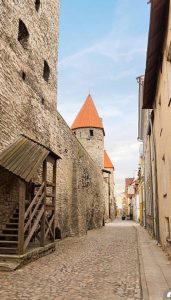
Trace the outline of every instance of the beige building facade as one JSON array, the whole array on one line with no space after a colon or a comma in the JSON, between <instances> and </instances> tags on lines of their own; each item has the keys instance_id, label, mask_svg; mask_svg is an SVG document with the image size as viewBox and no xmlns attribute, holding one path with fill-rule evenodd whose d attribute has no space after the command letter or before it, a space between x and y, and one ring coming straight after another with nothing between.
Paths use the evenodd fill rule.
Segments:
<instances>
[{"instance_id":1,"label":"beige building facade","mask_svg":"<svg viewBox=\"0 0 171 300\"><path fill-rule=\"evenodd\" d=\"M171 161L171 142L170 138L171 134L170 116L171 102L171 34L170 30L171 26L171 5L170 1L152 1L151 8L151 13L149 34L146 69L145 74L145 79L143 85L143 91L142 104L140 107L140 112L144 117L143 131L144 155L144 184L145 192L146 214L146 220L145 224L147 228L169 254L171 254L171 187L170 183L171 179L170 165ZM158 27L155 21L157 16L159 26ZM154 40L154 34L156 37Z\"/></svg>"}]
</instances>

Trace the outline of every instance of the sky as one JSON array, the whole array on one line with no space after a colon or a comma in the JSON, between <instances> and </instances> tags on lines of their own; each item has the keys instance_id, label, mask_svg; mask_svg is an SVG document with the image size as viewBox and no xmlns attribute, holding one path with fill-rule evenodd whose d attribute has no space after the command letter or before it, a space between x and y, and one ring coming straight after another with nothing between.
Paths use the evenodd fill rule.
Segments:
<instances>
[{"instance_id":1,"label":"sky","mask_svg":"<svg viewBox=\"0 0 171 300\"><path fill-rule=\"evenodd\" d=\"M137 140L138 124L138 85L136 81L137 77L143 74L145 69L150 7L147 3L147 0L70 0L61 0L60 17L59 49L58 70L58 110L70 127L89 93L89 89L99 114L103 119L106 136L105 137L105 147L115 167L115 186L117 194L124 191L124 181L126 177L132 177L138 167L139 153L139 144Z\"/></svg>"}]
</instances>

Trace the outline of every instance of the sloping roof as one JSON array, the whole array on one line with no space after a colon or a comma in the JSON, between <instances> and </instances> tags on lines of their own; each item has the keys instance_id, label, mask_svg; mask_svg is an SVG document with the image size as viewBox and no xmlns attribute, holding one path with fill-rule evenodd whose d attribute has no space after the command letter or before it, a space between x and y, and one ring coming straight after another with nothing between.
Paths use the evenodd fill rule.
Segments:
<instances>
[{"instance_id":1,"label":"sloping roof","mask_svg":"<svg viewBox=\"0 0 171 300\"><path fill-rule=\"evenodd\" d=\"M71 127L73 129L89 127L100 128L104 130L103 125L101 118L100 118L94 103L92 98L91 95L88 95L84 104L75 119Z\"/></svg>"},{"instance_id":2,"label":"sloping roof","mask_svg":"<svg viewBox=\"0 0 171 300\"><path fill-rule=\"evenodd\" d=\"M6 169L15 175L28 182L31 180L34 174L42 163L50 153L57 158L60 158L55 154L51 151L51 150L40 144L24 136L21 136L12 144L6 149L1 152L0 155L0 166Z\"/></svg>"},{"instance_id":3,"label":"sloping roof","mask_svg":"<svg viewBox=\"0 0 171 300\"><path fill-rule=\"evenodd\" d=\"M169 6L170 0L152 0L151 9L150 24L148 42L147 56L146 65L145 78L144 89L143 108L152 108L154 102L157 84L158 72L160 66L162 62L163 48L164 41L165 37L165 33L168 20Z\"/></svg>"},{"instance_id":4,"label":"sloping roof","mask_svg":"<svg viewBox=\"0 0 171 300\"><path fill-rule=\"evenodd\" d=\"M127 187L129 186L133 183L134 179L135 178L126 178L125 181L125 188L129 188Z\"/></svg>"},{"instance_id":5,"label":"sloping roof","mask_svg":"<svg viewBox=\"0 0 171 300\"><path fill-rule=\"evenodd\" d=\"M104 152L104 168L113 168L114 170L114 167L105 149Z\"/></svg>"}]
</instances>

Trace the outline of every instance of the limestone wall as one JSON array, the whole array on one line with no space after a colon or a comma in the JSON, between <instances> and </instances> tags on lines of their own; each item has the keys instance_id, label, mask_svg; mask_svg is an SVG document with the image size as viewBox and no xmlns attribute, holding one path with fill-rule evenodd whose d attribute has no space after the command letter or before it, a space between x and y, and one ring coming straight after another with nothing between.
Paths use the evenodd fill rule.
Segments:
<instances>
[{"instance_id":1,"label":"limestone wall","mask_svg":"<svg viewBox=\"0 0 171 300\"><path fill-rule=\"evenodd\" d=\"M19 192L18 187L18 182L17 178L1 167L0 168L0 231L4 225L9 221L9 218L14 209L18 206L19 195L18 192Z\"/></svg>"},{"instance_id":2,"label":"limestone wall","mask_svg":"<svg viewBox=\"0 0 171 300\"><path fill-rule=\"evenodd\" d=\"M105 208L105 220L107 223L110 219L112 222L115 218L116 212L116 207L114 191L114 172L112 168L105 168L105 170L111 172L109 173L104 172L103 174L104 180L104 192Z\"/></svg>"},{"instance_id":3,"label":"limestone wall","mask_svg":"<svg viewBox=\"0 0 171 300\"><path fill-rule=\"evenodd\" d=\"M59 160L58 171L58 187L57 189L60 197L57 205L59 214L59 219L63 224L66 229L69 224L73 234L78 231L81 234L85 233L86 228L90 229L101 226L103 221L104 213L103 184L103 178L100 170L79 142L68 126L66 124L62 117L58 113L58 124L61 133L58 137L60 144L59 150L63 160Z\"/></svg>"},{"instance_id":4,"label":"limestone wall","mask_svg":"<svg viewBox=\"0 0 171 300\"><path fill-rule=\"evenodd\" d=\"M102 170L104 166L104 136L103 131L102 129L94 128L77 128L79 129L74 129L73 131L80 142L88 152L93 159ZM90 130L94 131L93 132L93 136L90 135Z\"/></svg>"},{"instance_id":5,"label":"limestone wall","mask_svg":"<svg viewBox=\"0 0 171 300\"><path fill-rule=\"evenodd\" d=\"M103 178L100 170L93 161L72 132L63 119L56 111L56 76L57 72L56 63L57 61L59 1L55 0L49 1L42 0L40 9L37 13L33 0L13 2L7 0L1 3L0 15L1 19L0 36L0 51L1 55L0 68L0 152L16 139L16 137L22 133L35 140L49 147L62 158L58 163L57 186L57 211L56 224L60 228L63 237L76 234L85 234L87 229L102 226L104 214L103 189ZM24 48L18 40L19 21L21 18L27 27L29 34L29 38L27 43L27 47ZM44 60L48 62L50 69L50 76L48 82L43 78Z\"/></svg>"}]
</instances>

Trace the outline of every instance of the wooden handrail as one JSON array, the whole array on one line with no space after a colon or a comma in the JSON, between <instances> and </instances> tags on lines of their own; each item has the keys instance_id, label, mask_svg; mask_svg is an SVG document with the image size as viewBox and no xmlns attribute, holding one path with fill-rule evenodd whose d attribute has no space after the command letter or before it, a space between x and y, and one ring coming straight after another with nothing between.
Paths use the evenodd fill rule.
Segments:
<instances>
[{"instance_id":1,"label":"wooden handrail","mask_svg":"<svg viewBox=\"0 0 171 300\"><path fill-rule=\"evenodd\" d=\"M38 215L30 232L24 243L24 252L27 247L37 227L42 216L44 212L44 206L42 206L41 210L40 210Z\"/></svg>"},{"instance_id":2,"label":"wooden handrail","mask_svg":"<svg viewBox=\"0 0 171 300\"><path fill-rule=\"evenodd\" d=\"M45 194L43 193L45 192L43 192L36 205L32 213L31 214L31 215L28 220L24 227L24 232L25 232L31 223L33 219L34 218L37 211L38 211L38 207L39 207L43 199Z\"/></svg>"},{"instance_id":3,"label":"wooden handrail","mask_svg":"<svg viewBox=\"0 0 171 300\"><path fill-rule=\"evenodd\" d=\"M52 236L53 236L53 233L51 227L55 217L53 216L55 215L53 215L49 223L48 223L46 219L46 223L48 226L48 228L45 234L45 239L46 239L50 231Z\"/></svg>"},{"instance_id":4,"label":"wooden handrail","mask_svg":"<svg viewBox=\"0 0 171 300\"><path fill-rule=\"evenodd\" d=\"M45 183L43 181L43 183L36 194L30 205L26 211L25 214L25 220L32 209L36 202L38 198L41 194L44 187L45 187Z\"/></svg>"}]
</instances>

